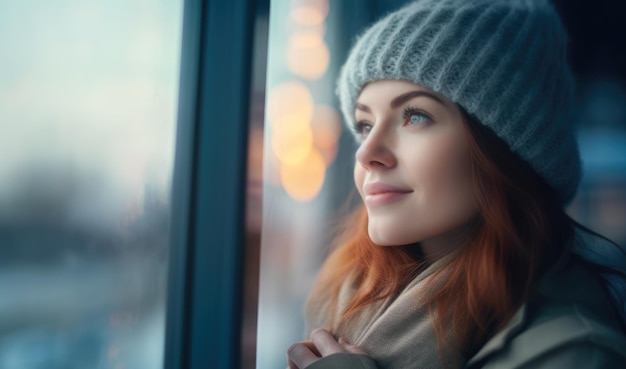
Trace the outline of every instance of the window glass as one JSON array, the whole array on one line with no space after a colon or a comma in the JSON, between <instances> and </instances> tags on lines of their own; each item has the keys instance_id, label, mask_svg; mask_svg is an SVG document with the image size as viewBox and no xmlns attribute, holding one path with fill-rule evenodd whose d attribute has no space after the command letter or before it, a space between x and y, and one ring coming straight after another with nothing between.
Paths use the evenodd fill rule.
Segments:
<instances>
[{"instance_id":1,"label":"window glass","mask_svg":"<svg viewBox=\"0 0 626 369\"><path fill-rule=\"evenodd\" d=\"M337 210L347 203L350 190L350 136L344 132L333 90L343 40L337 31L337 14L342 2L293 0L271 2L270 13L264 141L264 164L263 211L257 351L257 369L282 367L286 366L285 355L288 344L301 339L304 329L302 322L303 303L328 246L337 213L345 214L347 209ZM343 152L340 148L342 139L346 144Z\"/></svg>"},{"instance_id":2,"label":"window glass","mask_svg":"<svg viewBox=\"0 0 626 369\"><path fill-rule=\"evenodd\" d=\"M163 355L166 279L169 237L170 185L174 151L182 1L142 0L62 0L51 2L30 0L0 1L0 143L0 292L0 368L161 368Z\"/></svg>"}]
</instances>

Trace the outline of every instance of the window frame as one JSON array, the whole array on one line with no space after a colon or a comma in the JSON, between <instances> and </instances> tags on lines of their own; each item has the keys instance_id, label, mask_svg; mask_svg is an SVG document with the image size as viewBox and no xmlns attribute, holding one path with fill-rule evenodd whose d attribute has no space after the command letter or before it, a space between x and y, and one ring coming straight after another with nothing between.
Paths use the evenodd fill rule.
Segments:
<instances>
[{"instance_id":1,"label":"window frame","mask_svg":"<svg viewBox=\"0 0 626 369\"><path fill-rule=\"evenodd\" d=\"M254 18L269 13L269 1L232 0L228 2L212 0L186 0L184 4L176 149L172 193L171 237L164 368L179 369L221 368L226 369L240 367L241 361L242 316L245 243L245 200L249 115L251 99L254 37Z\"/></svg>"}]
</instances>

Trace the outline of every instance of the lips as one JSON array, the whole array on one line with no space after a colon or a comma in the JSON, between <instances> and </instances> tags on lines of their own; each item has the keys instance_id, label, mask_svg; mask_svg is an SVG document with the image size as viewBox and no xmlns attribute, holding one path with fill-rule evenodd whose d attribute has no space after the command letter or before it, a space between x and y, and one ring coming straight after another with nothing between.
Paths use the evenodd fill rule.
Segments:
<instances>
[{"instance_id":1,"label":"lips","mask_svg":"<svg viewBox=\"0 0 626 369\"><path fill-rule=\"evenodd\" d=\"M409 194L413 192L413 190L381 182L371 182L373 183L368 183L362 188L365 195L364 202L369 207L380 206L403 199Z\"/></svg>"}]
</instances>

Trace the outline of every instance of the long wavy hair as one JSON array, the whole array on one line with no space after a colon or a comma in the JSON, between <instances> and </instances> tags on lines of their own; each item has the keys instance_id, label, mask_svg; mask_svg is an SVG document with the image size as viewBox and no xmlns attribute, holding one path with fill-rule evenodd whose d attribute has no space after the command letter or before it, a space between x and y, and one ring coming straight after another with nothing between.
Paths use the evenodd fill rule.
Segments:
<instances>
[{"instance_id":1,"label":"long wavy hair","mask_svg":"<svg viewBox=\"0 0 626 369\"><path fill-rule=\"evenodd\" d=\"M437 280L437 290L418 303L428 305L440 350L452 337L466 359L474 355L513 315L530 296L539 277L572 242L575 224L565 212L558 196L531 167L508 149L507 145L492 132L462 110L464 118L464 127L471 157L473 186L478 206L478 214L464 243L453 258L431 280ZM355 291L345 309L331 319L331 328L335 323L347 320L369 304L397 295L428 263L419 250L419 244L385 247L375 245L367 234L367 210L362 205L349 218L336 239L335 248L323 266L312 292L311 299L329 299L331 306L330 311L336 311L341 284L349 277L355 281ZM449 333L453 326L453 338Z\"/></svg>"}]
</instances>

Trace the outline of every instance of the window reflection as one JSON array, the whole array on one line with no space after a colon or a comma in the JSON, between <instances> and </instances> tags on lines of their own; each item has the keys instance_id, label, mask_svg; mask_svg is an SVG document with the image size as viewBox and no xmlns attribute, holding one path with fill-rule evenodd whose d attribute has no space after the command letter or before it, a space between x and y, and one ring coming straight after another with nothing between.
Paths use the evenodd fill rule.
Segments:
<instances>
[{"instance_id":1,"label":"window reflection","mask_svg":"<svg viewBox=\"0 0 626 369\"><path fill-rule=\"evenodd\" d=\"M168 242L170 184L173 159L182 2L116 0L104 2L69 0L46 2L25 0L0 2L0 61L0 148L0 292L0 368L161 368L163 352L165 288Z\"/></svg>"},{"instance_id":2,"label":"window reflection","mask_svg":"<svg viewBox=\"0 0 626 369\"><path fill-rule=\"evenodd\" d=\"M345 197L337 202L334 197L339 193L345 193L347 184L346 157L341 158L341 168L337 168L342 127L334 96L334 83L339 61L330 57L337 48L335 35L329 34L334 27L333 8L339 3L326 0L299 0L288 2L272 2L270 18L267 75L267 98L265 110L263 213L257 349L257 369L285 367L285 350L289 344L301 338L304 329L301 318L303 301L328 247L336 209L347 203Z\"/></svg>"},{"instance_id":3,"label":"window reflection","mask_svg":"<svg viewBox=\"0 0 626 369\"><path fill-rule=\"evenodd\" d=\"M573 217L589 227L621 245L626 245L626 104L626 85L618 79L596 76L585 81L581 89L584 93L579 96L578 110L575 116L580 127L578 137L584 167L584 174L577 198L575 198L569 210Z\"/></svg>"}]
</instances>

